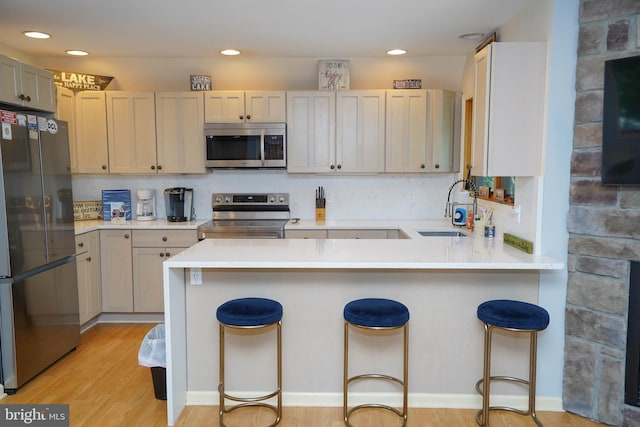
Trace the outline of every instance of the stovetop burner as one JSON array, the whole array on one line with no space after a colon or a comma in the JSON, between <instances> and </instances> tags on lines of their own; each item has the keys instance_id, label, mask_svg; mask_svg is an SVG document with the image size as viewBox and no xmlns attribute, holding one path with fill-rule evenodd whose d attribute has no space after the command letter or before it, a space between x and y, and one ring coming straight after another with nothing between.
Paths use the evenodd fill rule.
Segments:
<instances>
[{"instance_id":1,"label":"stovetop burner","mask_svg":"<svg viewBox=\"0 0 640 427\"><path fill-rule=\"evenodd\" d=\"M290 215L288 193L252 193L230 194L212 194L213 220L198 227L198 239L213 238L284 238L284 225L288 222Z\"/></svg>"}]
</instances>

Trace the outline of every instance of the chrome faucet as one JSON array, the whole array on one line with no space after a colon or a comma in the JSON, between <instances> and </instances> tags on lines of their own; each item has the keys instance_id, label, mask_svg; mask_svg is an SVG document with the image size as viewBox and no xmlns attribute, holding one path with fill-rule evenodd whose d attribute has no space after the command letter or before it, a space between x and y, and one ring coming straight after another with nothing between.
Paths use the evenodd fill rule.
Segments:
<instances>
[{"instance_id":1,"label":"chrome faucet","mask_svg":"<svg viewBox=\"0 0 640 427\"><path fill-rule=\"evenodd\" d=\"M445 209L445 217L452 217L452 225L458 225L453 223L453 214L455 207L460 206L471 206L471 215L475 218L477 211L477 189L475 183L469 178L465 179L461 179L456 181L450 186L448 194L447 201ZM464 182L464 188L470 189L471 194L473 197L473 202L468 203L451 202L451 194L453 189L456 185Z\"/></svg>"}]
</instances>

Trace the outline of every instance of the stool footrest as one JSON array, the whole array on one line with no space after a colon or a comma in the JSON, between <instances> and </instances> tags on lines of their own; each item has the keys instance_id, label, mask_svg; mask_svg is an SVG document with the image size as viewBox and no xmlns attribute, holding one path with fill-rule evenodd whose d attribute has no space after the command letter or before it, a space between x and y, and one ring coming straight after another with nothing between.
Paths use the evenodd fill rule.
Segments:
<instances>
[{"instance_id":1,"label":"stool footrest","mask_svg":"<svg viewBox=\"0 0 640 427\"><path fill-rule=\"evenodd\" d=\"M491 376L490 381L514 382L525 385L525 386L529 386L529 381L520 378L508 376ZM483 379L481 379L476 382L476 390L482 397L484 394L482 387L483 383Z\"/></svg>"},{"instance_id":2,"label":"stool footrest","mask_svg":"<svg viewBox=\"0 0 640 427\"><path fill-rule=\"evenodd\" d=\"M348 384L352 382L357 380L370 379L378 379L392 381L397 383L402 386L404 385L404 382L398 378L383 374L362 374L352 377L348 378L347 383Z\"/></svg>"},{"instance_id":3,"label":"stool footrest","mask_svg":"<svg viewBox=\"0 0 640 427\"><path fill-rule=\"evenodd\" d=\"M537 415L529 410L525 411L510 407L498 406L491 406L488 411L507 411L516 413L520 415L527 416L531 415L533 420L536 424L536 425L540 427L544 427L542 423L538 420ZM475 418L478 425L483 425L482 420L482 413L483 413L482 409L477 412ZM490 427L487 423L486 426Z\"/></svg>"},{"instance_id":4,"label":"stool footrest","mask_svg":"<svg viewBox=\"0 0 640 427\"><path fill-rule=\"evenodd\" d=\"M348 427L353 427L349 420L350 417L355 411L363 409L381 409L389 411L393 413L403 419L402 427L406 426L407 420L407 414L403 414L401 411L396 408L382 404L378 404L371 403L367 404L362 404L349 409L346 413L344 421Z\"/></svg>"},{"instance_id":5,"label":"stool footrest","mask_svg":"<svg viewBox=\"0 0 640 427\"><path fill-rule=\"evenodd\" d=\"M234 396L225 393L221 393L224 398L228 400L239 402L260 402L278 396L280 392L279 388L273 392L266 395L254 397L244 397L246 398Z\"/></svg>"},{"instance_id":6,"label":"stool footrest","mask_svg":"<svg viewBox=\"0 0 640 427\"><path fill-rule=\"evenodd\" d=\"M228 414L236 410L245 408L249 408L260 407L273 411L276 417L273 423L268 425L267 427L273 427L277 425L280 421L281 417L278 409L276 406L265 403L255 402L249 402L236 405L220 411L219 417L220 427L226 427L226 424L224 423L223 416L224 414Z\"/></svg>"}]
</instances>

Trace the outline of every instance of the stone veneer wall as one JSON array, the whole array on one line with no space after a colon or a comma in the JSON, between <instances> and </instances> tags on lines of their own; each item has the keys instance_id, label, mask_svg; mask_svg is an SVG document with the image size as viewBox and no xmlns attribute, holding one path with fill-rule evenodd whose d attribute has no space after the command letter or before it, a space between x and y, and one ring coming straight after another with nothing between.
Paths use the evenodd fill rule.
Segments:
<instances>
[{"instance_id":1,"label":"stone veneer wall","mask_svg":"<svg viewBox=\"0 0 640 427\"><path fill-rule=\"evenodd\" d=\"M600 178L601 158L603 79L605 60L622 57L640 55L640 0L580 0L580 23L576 77L575 122L571 173L570 209L568 218L569 246L567 304L566 308L563 404L566 410L610 425L640 426L640 408L624 405L624 378L630 261L640 261L640 187L602 187Z\"/></svg>"}]
</instances>

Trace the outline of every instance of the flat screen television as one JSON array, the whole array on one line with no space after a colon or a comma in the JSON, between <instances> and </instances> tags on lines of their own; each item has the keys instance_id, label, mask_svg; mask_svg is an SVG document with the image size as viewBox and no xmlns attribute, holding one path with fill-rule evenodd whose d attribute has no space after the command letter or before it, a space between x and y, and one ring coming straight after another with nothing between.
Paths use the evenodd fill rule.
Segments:
<instances>
[{"instance_id":1,"label":"flat screen television","mask_svg":"<svg viewBox=\"0 0 640 427\"><path fill-rule=\"evenodd\" d=\"M640 56L636 56L605 61L604 78L602 164L602 184L607 185L640 185Z\"/></svg>"}]
</instances>

